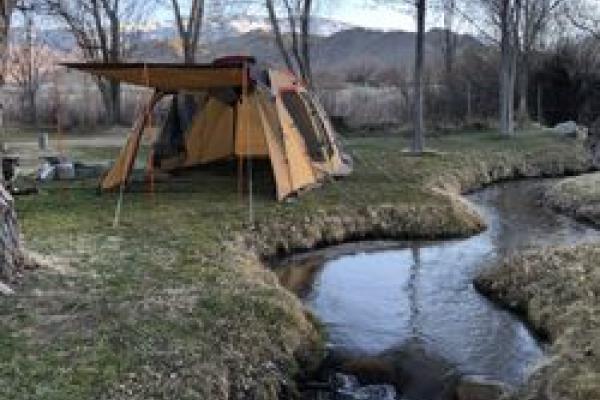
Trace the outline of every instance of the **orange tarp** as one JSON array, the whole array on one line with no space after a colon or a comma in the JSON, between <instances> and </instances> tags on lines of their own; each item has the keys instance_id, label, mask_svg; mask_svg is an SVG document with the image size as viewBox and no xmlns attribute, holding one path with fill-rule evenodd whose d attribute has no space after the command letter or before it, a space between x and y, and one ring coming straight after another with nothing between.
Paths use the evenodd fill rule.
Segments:
<instances>
[{"instance_id":1,"label":"orange tarp","mask_svg":"<svg viewBox=\"0 0 600 400\"><path fill-rule=\"evenodd\" d=\"M67 67L76 69L109 79L129 84L153 88L165 92L188 91L195 91L221 87L241 86L243 78L243 68L237 67L218 67L207 65L190 65L153 63L149 64L131 63L110 64L94 63L68 63L63 65Z\"/></svg>"}]
</instances>

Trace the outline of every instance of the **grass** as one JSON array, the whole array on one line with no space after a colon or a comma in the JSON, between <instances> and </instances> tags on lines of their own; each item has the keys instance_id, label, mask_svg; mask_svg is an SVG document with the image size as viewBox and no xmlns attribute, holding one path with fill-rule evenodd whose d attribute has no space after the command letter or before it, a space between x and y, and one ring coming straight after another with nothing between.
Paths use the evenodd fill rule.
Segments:
<instances>
[{"instance_id":1,"label":"grass","mask_svg":"<svg viewBox=\"0 0 600 400\"><path fill-rule=\"evenodd\" d=\"M544 194L543 198L544 204L556 210L570 215L580 220L591 224L600 228L600 173L592 173L584 175L561 180L548 189Z\"/></svg>"},{"instance_id":2,"label":"grass","mask_svg":"<svg viewBox=\"0 0 600 400\"><path fill-rule=\"evenodd\" d=\"M367 221L371 207L394 204L388 230L394 235L420 234L432 237L467 233L463 214L456 212L455 200L442 191L431 191L432 187L452 187L457 191L471 189L498 179L530 174L558 174L588 168L581 146L572 141L561 141L539 132L526 132L509 141L489 132L435 138L428 145L441 153L421 158L401 155L408 142L396 137L351 139L346 146L356 157L354 175L305 194L292 203L275 203L268 180L257 182L255 199L257 230L248 232L246 201L236 193L237 181L226 169L201 170L168 182L157 182L154 194L144 192L145 183L134 184L134 191L125 194L119 228L112 227L117 194L97 195L94 181L47 185L39 195L17 198L17 209L27 249L45 257L47 266L26 274L13 297L0 299L0 398L61 400L99 398L157 399L234 398L275 399L282 383L297 370L296 358L303 347L319 340L296 298L278 285L275 275L263 268L256 255L239 243L239 232L253 240L261 256L280 248L283 240L303 242L319 222L319 236L328 231L336 239L336 225L346 230L358 224L343 218L359 213ZM66 149L82 161L101 161L119 150L114 146L86 146L80 142Z\"/></svg>"},{"instance_id":3,"label":"grass","mask_svg":"<svg viewBox=\"0 0 600 400\"><path fill-rule=\"evenodd\" d=\"M519 393L518 398L537 398L536 394L543 393L542 398L584 400L600 399L600 272L598 268L600 253L597 244L586 244L573 247L558 247L529 252L509 259L478 277L476 284L484 292L489 294L497 300L524 314L533 326L551 340L551 356L540 365L527 386Z\"/></svg>"}]
</instances>

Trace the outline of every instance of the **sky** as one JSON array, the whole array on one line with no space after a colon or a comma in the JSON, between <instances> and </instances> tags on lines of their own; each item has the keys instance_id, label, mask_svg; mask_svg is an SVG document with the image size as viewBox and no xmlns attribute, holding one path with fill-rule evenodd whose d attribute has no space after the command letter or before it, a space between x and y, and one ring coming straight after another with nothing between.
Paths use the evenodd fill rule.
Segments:
<instances>
[{"instance_id":1,"label":"sky","mask_svg":"<svg viewBox=\"0 0 600 400\"><path fill-rule=\"evenodd\" d=\"M354 25L377 29L388 30L415 30L415 22L413 16L409 14L400 12L399 10L388 7L374 5L374 0L339 0L333 2L331 6L321 7L318 11L322 16Z\"/></svg>"}]
</instances>

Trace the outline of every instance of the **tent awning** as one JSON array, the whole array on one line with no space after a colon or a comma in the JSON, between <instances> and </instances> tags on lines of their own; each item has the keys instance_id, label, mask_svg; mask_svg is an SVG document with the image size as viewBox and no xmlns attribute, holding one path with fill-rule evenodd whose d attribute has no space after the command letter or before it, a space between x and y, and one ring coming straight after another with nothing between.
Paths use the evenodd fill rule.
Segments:
<instances>
[{"instance_id":1,"label":"tent awning","mask_svg":"<svg viewBox=\"0 0 600 400\"><path fill-rule=\"evenodd\" d=\"M153 88L163 92L190 91L206 90L212 88L241 86L243 82L243 66L215 66L211 64L196 64L192 65L160 63L117 63L113 64L97 63L64 63L63 66L90 73L94 75L129 84Z\"/></svg>"}]
</instances>

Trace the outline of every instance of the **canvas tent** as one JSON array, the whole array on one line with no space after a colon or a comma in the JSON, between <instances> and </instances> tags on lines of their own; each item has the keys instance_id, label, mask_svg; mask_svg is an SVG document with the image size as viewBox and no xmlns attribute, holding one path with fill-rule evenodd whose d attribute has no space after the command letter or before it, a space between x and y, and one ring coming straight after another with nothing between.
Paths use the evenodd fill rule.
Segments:
<instances>
[{"instance_id":1,"label":"canvas tent","mask_svg":"<svg viewBox=\"0 0 600 400\"><path fill-rule=\"evenodd\" d=\"M152 160L155 168L166 171L230 159L266 158L270 160L276 187L277 198L281 200L303 189L313 187L328 177L346 175L351 172L349 158L344 155L323 109L315 97L290 73L269 68L260 68L251 57L230 57L205 65L155 64L67 64L67 66L126 83L154 88L155 93L110 171L105 175L101 183L102 190L110 190L125 184L130 176L143 132L151 111L160 99L169 94L172 98L168 116L154 143Z\"/></svg>"}]
</instances>

